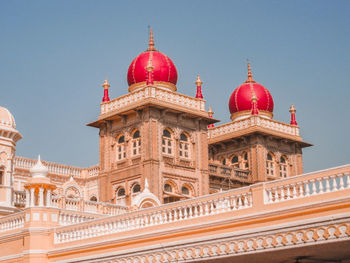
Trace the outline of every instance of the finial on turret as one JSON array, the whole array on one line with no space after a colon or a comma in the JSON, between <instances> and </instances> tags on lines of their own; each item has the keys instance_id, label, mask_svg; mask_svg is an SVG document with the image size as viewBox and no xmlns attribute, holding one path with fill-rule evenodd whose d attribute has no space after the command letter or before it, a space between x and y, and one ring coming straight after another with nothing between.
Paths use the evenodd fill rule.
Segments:
<instances>
[{"instance_id":1,"label":"finial on turret","mask_svg":"<svg viewBox=\"0 0 350 263\"><path fill-rule=\"evenodd\" d=\"M151 85L155 84L153 82L153 68L154 70L152 63L152 53L150 53L149 58L147 65L147 67L145 68L147 71L147 76L146 85Z\"/></svg>"},{"instance_id":2,"label":"finial on turret","mask_svg":"<svg viewBox=\"0 0 350 263\"><path fill-rule=\"evenodd\" d=\"M251 115L257 115L259 114L257 104L257 100L258 100L254 91L253 89L252 94L251 100L252 106L251 111Z\"/></svg>"},{"instance_id":3,"label":"finial on turret","mask_svg":"<svg viewBox=\"0 0 350 263\"><path fill-rule=\"evenodd\" d=\"M208 113L209 118L213 118L213 117L214 111L213 113L212 107L209 106ZM208 128L213 128L214 126L214 124L212 123L208 125Z\"/></svg>"},{"instance_id":4,"label":"finial on turret","mask_svg":"<svg viewBox=\"0 0 350 263\"><path fill-rule=\"evenodd\" d=\"M149 33L149 45L147 51L156 51L155 47L154 46L153 32L152 28L150 28Z\"/></svg>"},{"instance_id":5,"label":"finial on turret","mask_svg":"<svg viewBox=\"0 0 350 263\"><path fill-rule=\"evenodd\" d=\"M201 80L199 75L198 74L197 79L195 83L197 85L197 89L196 98L203 99L202 91L202 87L201 86L203 82Z\"/></svg>"},{"instance_id":6,"label":"finial on turret","mask_svg":"<svg viewBox=\"0 0 350 263\"><path fill-rule=\"evenodd\" d=\"M248 68L248 76L246 81L244 82L249 83L255 83L255 81L252 76L251 65L249 61L250 60L247 60Z\"/></svg>"},{"instance_id":7,"label":"finial on turret","mask_svg":"<svg viewBox=\"0 0 350 263\"><path fill-rule=\"evenodd\" d=\"M293 104L292 104L289 111L291 114L291 120L290 124L293 125L297 126L296 117L295 119L295 114L296 110Z\"/></svg>"},{"instance_id":8,"label":"finial on turret","mask_svg":"<svg viewBox=\"0 0 350 263\"><path fill-rule=\"evenodd\" d=\"M110 101L109 94L109 88L110 86L107 79L106 78L102 86L104 89L104 96L102 100L102 102L106 102Z\"/></svg>"}]
</instances>

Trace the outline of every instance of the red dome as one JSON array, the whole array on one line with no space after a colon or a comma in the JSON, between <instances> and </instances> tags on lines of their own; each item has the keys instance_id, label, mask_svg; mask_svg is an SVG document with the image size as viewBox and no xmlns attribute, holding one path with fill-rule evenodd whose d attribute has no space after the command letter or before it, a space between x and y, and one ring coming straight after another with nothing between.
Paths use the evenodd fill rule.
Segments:
<instances>
[{"instance_id":1,"label":"red dome","mask_svg":"<svg viewBox=\"0 0 350 263\"><path fill-rule=\"evenodd\" d=\"M247 81L234 90L231 96L229 101L229 105L230 113L232 114L245 111L251 111L252 107L252 101L253 93L255 93L257 100L257 107L259 111L263 111L272 113L274 105L273 99L269 91L265 87L260 84L255 82L252 77L250 68L250 64L248 64L248 77Z\"/></svg>"},{"instance_id":2,"label":"red dome","mask_svg":"<svg viewBox=\"0 0 350 263\"><path fill-rule=\"evenodd\" d=\"M177 81L177 71L175 66L168 56L158 51L146 51L137 56L132 62L128 70L127 78L129 86L133 84L141 82L146 81L147 77L147 72L146 68L150 59L151 59L153 68L153 81L169 82L176 85Z\"/></svg>"}]
</instances>

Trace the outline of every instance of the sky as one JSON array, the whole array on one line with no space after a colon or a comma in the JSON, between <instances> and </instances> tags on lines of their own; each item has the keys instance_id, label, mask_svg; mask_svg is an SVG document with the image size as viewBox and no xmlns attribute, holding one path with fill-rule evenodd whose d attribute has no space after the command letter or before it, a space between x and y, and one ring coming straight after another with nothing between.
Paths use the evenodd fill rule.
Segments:
<instances>
[{"instance_id":1,"label":"sky","mask_svg":"<svg viewBox=\"0 0 350 263\"><path fill-rule=\"evenodd\" d=\"M296 116L303 139L315 146L304 149L304 171L308 172L350 163L349 73L350 69L350 1L330 0L256 1L252 0L230 1L219 0L213 1L118 1L66 0L38 1L1 0L0 5L0 105L9 109L16 119L17 128L24 137L17 145L17 155L33 158L40 154L44 160L82 167L98 164L98 130L85 125L97 119L103 94L102 82L107 77L110 83L110 97L115 98L128 92L126 74L131 61L147 47L149 25L153 28L156 48L170 56L178 70L178 92L194 96L196 75L200 74L203 84L203 93L207 106L212 106L215 117L224 123L229 122L228 100L234 89L245 81L247 73L246 59L251 60L254 79L265 86L271 93L274 99L274 119L288 123L290 119L289 106L294 103L297 111Z\"/></svg>"}]
</instances>

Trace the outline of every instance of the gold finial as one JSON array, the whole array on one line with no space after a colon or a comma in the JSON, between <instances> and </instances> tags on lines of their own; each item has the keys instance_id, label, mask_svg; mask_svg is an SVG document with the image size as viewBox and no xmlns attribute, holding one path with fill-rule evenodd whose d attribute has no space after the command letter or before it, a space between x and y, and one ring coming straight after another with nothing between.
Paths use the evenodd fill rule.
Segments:
<instances>
[{"instance_id":1,"label":"gold finial","mask_svg":"<svg viewBox=\"0 0 350 263\"><path fill-rule=\"evenodd\" d=\"M209 106L208 113L209 116L212 116L214 113L211 106Z\"/></svg>"},{"instance_id":2,"label":"gold finial","mask_svg":"<svg viewBox=\"0 0 350 263\"><path fill-rule=\"evenodd\" d=\"M255 93L256 92L252 91L252 95L251 100L253 103L257 102L257 98Z\"/></svg>"},{"instance_id":3,"label":"gold finial","mask_svg":"<svg viewBox=\"0 0 350 263\"><path fill-rule=\"evenodd\" d=\"M246 83L253 83L255 82L252 76L251 65L249 61L249 60L247 61L248 65L248 77L246 81Z\"/></svg>"},{"instance_id":4,"label":"gold finial","mask_svg":"<svg viewBox=\"0 0 350 263\"><path fill-rule=\"evenodd\" d=\"M105 89L108 89L110 86L107 79L105 79L103 85L101 86Z\"/></svg>"},{"instance_id":5,"label":"gold finial","mask_svg":"<svg viewBox=\"0 0 350 263\"><path fill-rule=\"evenodd\" d=\"M289 112L294 113L296 112L296 110L293 103L292 105L291 103L291 106Z\"/></svg>"},{"instance_id":6,"label":"gold finial","mask_svg":"<svg viewBox=\"0 0 350 263\"><path fill-rule=\"evenodd\" d=\"M201 80L199 75L197 75L197 79L195 83L197 86L201 86L203 82Z\"/></svg>"},{"instance_id":7,"label":"gold finial","mask_svg":"<svg viewBox=\"0 0 350 263\"><path fill-rule=\"evenodd\" d=\"M155 47L154 46L153 31L150 27L149 40L149 46L147 50L148 51L156 51Z\"/></svg>"},{"instance_id":8,"label":"gold finial","mask_svg":"<svg viewBox=\"0 0 350 263\"><path fill-rule=\"evenodd\" d=\"M149 73L150 72L154 69L152 63L152 58L151 54L150 54L148 62L146 69Z\"/></svg>"}]
</instances>

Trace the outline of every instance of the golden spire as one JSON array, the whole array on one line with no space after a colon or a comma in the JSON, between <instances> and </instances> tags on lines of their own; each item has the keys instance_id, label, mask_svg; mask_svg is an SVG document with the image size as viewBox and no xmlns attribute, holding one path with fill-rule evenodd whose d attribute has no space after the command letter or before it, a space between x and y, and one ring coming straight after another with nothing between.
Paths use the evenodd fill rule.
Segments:
<instances>
[{"instance_id":1,"label":"golden spire","mask_svg":"<svg viewBox=\"0 0 350 263\"><path fill-rule=\"evenodd\" d=\"M149 38L149 46L147 50L148 51L156 51L155 47L154 46L153 31L150 27Z\"/></svg>"},{"instance_id":2,"label":"golden spire","mask_svg":"<svg viewBox=\"0 0 350 263\"><path fill-rule=\"evenodd\" d=\"M254 102L257 102L257 98L255 93L253 89L252 94L251 100L254 104Z\"/></svg>"},{"instance_id":3,"label":"golden spire","mask_svg":"<svg viewBox=\"0 0 350 263\"><path fill-rule=\"evenodd\" d=\"M195 83L197 86L201 86L203 82L201 80L199 75L197 75L197 79Z\"/></svg>"},{"instance_id":4,"label":"golden spire","mask_svg":"<svg viewBox=\"0 0 350 263\"><path fill-rule=\"evenodd\" d=\"M110 86L107 79L105 79L103 85L101 86L105 89L108 89Z\"/></svg>"},{"instance_id":5,"label":"golden spire","mask_svg":"<svg viewBox=\"0 0 350 263\"><path fill-rule=\"evenodd\" d=\"M291 104L291 106L289 112L291 113L295 113L296 111L294 104Z\"/></svg>"},{"instance_id":6,"label":"golden spire","mask_svg":"<svg viewBox=\"0 0 350 263\"><path fill-rule=\"evenodd\" d=\"M255 81L252 76L251 65L248 59L248 77L246 81L244 82L249 83L255 83Z\"/></svg>"},{"instance_id":7,"label":"golden spire","mask_svg":"<svg viewBox=\"0 0 350 263\"><path fill-rule=\"evenodd\" d=\"M154 69L152 63L152 58L151 54L150 54L146 69L149 73L150 72Z\"/></svg>"},{"instance_id":8,"label":"golden spire","mask_svg":"<svg viewBox=\"0 0 350 263\"><path fill-rule=\"evenodd\" d=\"M209 117L212 117L214 113L211 106L209 106L208 113Z\"/></svg>"}]
</instances>

